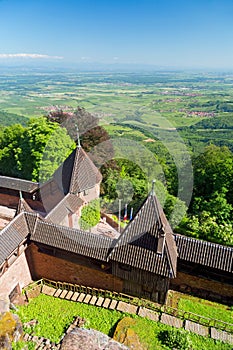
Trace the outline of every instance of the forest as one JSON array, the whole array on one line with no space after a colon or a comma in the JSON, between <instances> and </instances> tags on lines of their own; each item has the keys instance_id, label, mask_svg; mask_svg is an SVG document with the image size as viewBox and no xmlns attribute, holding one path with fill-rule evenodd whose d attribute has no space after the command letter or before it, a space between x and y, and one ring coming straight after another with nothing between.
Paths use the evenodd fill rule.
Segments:
<instances>
[{"instance_id":1,"label":"forest","mask_svg":"<svg viewBox=\"0 0 233 350\"><path fill-rule=\"evenodd\" d=\"M193 171L193 192L189 206L183 201L177 197L178 185L178 176L176 164L168 149L161 140L157 139L155 134L145 128L129 124L113 123L103 126L99 125L99 120L83 108L78 107L73 114L60 111L52 112L43 117L29 118L25 126L18 124L2 127L0 133L0 174L43 182L47 180L75 147L77 136L76 126L80 124L79 131L82 146L100 169L103 176L101 187L101 209L110 212L116 211L118 207L118 198L123 198L123 203L134 209L134 214L145 199L151 186L152 179L156 177L156 193L164 208L166 214L175 231L190 236L222 244L233 245L232 225L233 219L233 154L231 149L225 145L216 145L212 143L203 146L203 151L199 154L189 144ZM231 129L231 124L222 117L222 121L216 118L214 126L213 120L202 121L193 126L182 128L189 132L194 129L217 127L219 129L223 126ZM180 161L180 167L185 170L187 166L185 156ZM141 159L141 163L137 160Z\"/></svg>"}]
</instances>

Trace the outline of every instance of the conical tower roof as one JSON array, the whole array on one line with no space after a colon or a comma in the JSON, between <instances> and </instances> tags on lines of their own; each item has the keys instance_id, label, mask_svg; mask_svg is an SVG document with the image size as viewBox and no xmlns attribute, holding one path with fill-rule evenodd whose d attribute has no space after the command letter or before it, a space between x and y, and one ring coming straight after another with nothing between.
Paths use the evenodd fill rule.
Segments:
<instances>
[{"instance_id":1,"label":"conical tower roof","mask_svg":"<svg viewBox=\"0 0 233 350\"><path fill-rule=\"evenodd\" d=\"M99 171L92 161L88 156L81 146L76 148L57 170L54 174L53 177L54 180L59 186L63 190L64 194L70 193L75 194L94 187L98 183L103 179Z\"/></svg>"}]
</instances>

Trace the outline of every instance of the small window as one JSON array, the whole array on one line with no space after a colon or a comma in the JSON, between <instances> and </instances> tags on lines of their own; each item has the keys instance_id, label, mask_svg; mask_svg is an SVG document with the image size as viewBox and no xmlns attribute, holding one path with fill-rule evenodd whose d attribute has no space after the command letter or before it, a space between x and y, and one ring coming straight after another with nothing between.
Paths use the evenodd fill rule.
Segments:
<instances>
[{"instance_id":1,"label":"small window","mask_svg":"<svg viewBox=\"0 0 233 350\"><path fill-rule=\"evenodd\" d=\"M85 189L87 190L84 190L84 196L88 195L89 193L89 189Z\"/></svg>"}]
</instances>

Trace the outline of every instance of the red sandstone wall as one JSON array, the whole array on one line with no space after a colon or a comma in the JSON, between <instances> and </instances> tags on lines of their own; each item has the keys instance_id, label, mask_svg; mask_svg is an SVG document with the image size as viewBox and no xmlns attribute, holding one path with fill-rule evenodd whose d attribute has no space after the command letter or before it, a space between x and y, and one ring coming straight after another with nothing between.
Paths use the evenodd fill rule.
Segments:
<instances>
[{"instance_id":1,"label":"red sandstone wall","mask_svg":"<svg viewBox=\"0 0 233 350\"><path fill-rule=\"evenodd\" d=\"M219 300L220 299L225 297L230 298L232 298L233 294L233 286L225 284L224 284L220 282L209 280L199 277L194 276L180 272L178 272L176 278L171 280L170 290L171 289L172 289L174 285L175 287L179 286L179 290L187 292L194 292L198 290L203 291L203 296L211 296L211 294L216 294L220 296ZM207 293L204 292L206 291Z\"/></svg>"},{"instance_id":2,"label":"red sandstone wall","mask_svg":"<svg viewBox=\"0 0 233 350\"><path fill-rule=\"evenodd\" d=\"M0 197L0 205L10 207L16 209L18 205L19 199L19 197L14 196L7 194L1 194Z\"/></svg>"},{"instance_id":3,"label":"red sandstone wall","mask_svg":"<svg viewBox=\"0 0 233 350\"><path fill-rule=\"evenodd\" d=\"M7 270L0 278L0 294L7 295L9 295L12 290L14 289L18 283L21 289L25 286L32 282L31 274L28 265L26 257L24 251L16 260Z\"/></svg>"},{"instance_id":4,"label":"red sandstone wall","mask_svg":"<svg viewBox=\"0 0 233 350\"><path fill-rule=\"evenodd\" d=\"M104 271L95 270L88 267L71 262L64 259L59 258L42 253L38 252L37 245L31 244L28 251L31 271L34 279L47 278L52 280L66 282L104 289L121 292L123 287L123 281L119 278L113 276L113 275L105 273Z\"/></svg>"}]
</instances>

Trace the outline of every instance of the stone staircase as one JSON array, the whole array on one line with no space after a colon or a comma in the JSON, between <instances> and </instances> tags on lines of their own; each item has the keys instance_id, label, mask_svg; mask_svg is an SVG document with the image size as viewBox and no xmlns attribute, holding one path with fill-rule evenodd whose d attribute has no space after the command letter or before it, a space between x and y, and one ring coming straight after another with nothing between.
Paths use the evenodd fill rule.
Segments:
<instances>
[{"instance_id":1,"label":"stone staircase","mask_svg":"<svg viewBox=\"0 0 233 350\"><path fill-rule=\"evenodd\" d=\"M28 342L30 341L35 343L35 349L38 350L55 350L59 350L61 346L61 344L62 343L56 344L52 342L48 339L42 337L34 336L30 335L26 333L24 336L23 340L26 342Z\"/></svg>"},{"instance_id":2,"label":"stone staircase","mask_svg":"<svg viewBox=\"0 0 233 350\"><path fill-rule=\"evenodd\" d=\"M112 310L116 310L118 311L125 312L133 314L138 314L138 311L139 307L122 301L118 301L107 297L105 298L101 296L98 297L90 294L84 294L83 292L79 293L80 292L75 292L63 289L56 289L56 288L45 285L43 285L42 288L41 292L44 294L51 296L60 298L75 302L79 302L83 303L97 306Z\"/></svg>"}]
</instances>

